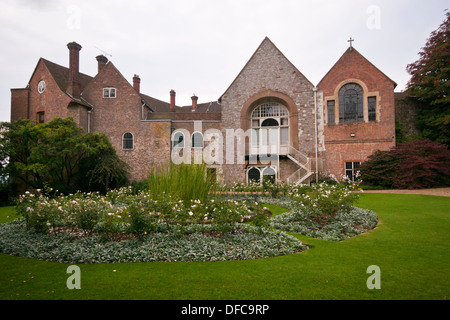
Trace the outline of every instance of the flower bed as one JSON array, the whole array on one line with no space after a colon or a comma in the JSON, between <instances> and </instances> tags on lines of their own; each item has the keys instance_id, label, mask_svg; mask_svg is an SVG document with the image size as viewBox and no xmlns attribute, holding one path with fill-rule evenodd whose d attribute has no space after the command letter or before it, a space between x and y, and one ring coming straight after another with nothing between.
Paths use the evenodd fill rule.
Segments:
<instances>
[{"instance_id":1,"label":"flower bed","mask_svg":"<svg viewBox=\"0 0 450 320\"><path fill-rule=\"evenodd\" d=\"M251 201L257 201L261 203L275 205L289 209L289 211L273 217L267 221L267 226L276 229L331 241L340 241L360 234L375 228L378 222L378 217L373 211L359 208L348 204L355 201L354 195L340 190L337 195L333 193L331 198L335 197L335 202L336 212L326 211L321 217L318 208L331 207L331 201L326 197L326 193L301 201L302 197L296 192L290 196L282 196L272 197L265 195L234 195L235 199ZM317 186L307 189L310 191L318 188ZM325 197L325 201L320 201L320 197ZM322 188L328 188L328 186L322 186ZM304 193L306 188L302 188Z\"/></svg>"},{"instance_id":2,"label":"flower bed","mask_svg":"<svg viewBox=\"0 0 450 320\"><path fill-rule=\"evenodd\" d=\"M203 200L181 200L165 193L156 198L146 191L134 192L132 188L124 188L101 195L97 193L63 195L50 197L39 192L35 194L27 193L20 198L17 208L20 218L13 222L0 226L0 252L39 259L71 263L81 263L167 261L208 261L264 258L299 252L309 248L300 241L282 231L288 231L328 240L342 240L374 228L377 223L377 217L373 212L351 206L357 198L352 191L353 186L319 184L312 186L298 186L285 188L286 192L277 196L259 193L251 194L228 194ZM262 203L273 204L284 207L290 211L268 219L270 215Z\"/></svg>"},{"instance_id":3,"label":"flower bed","mask_svg":"<svg viewBox=\"0 0 450 320\"><path fill-rule=\"evenodd\" d=\"M218 237L214 224L201 225L178 226L170 231L150 233L144 237L120 241L106 241L102 236L92 236L79 238L68 233L50 234L31 232L27 229L23 218L8 224L0 225L0 251L9 254L50 261L69 263L104 263L173 261L203 261L242 260L272 257L299 252L308 249L299 240L280 231L259 228L248 225L241 225L233 232L227 232Z\"/></svg>"},{"instance_id":4,"label":"flower bed","mask_svg":"<svg viewBox=\"0 0 450 320\"><path fill-rule=\"evenodd\" d=\"M270 220L269 225L273 228L296 233L322 239L336 241L340 241L357 235L363 233L376 227L378 220L374 212L356 207L352 207L347 211L342 210L337 213L335 217L329 219L326 224L322 224L310 218L310 214L303 208L297 208L289 212L284 213L275 217Z\"/></svg>"},{"instance_id":5,"label":"flower bed","mask_svg":"<svg viewBox=\"0 0 450 320\"><path fill-rule=\"evenodd\" d=\"M20 198L17 208L19 215L23 216L27 227L37 232L44 232L57 233L62 230L73 229L81 230L87 235L98 233L111 238L121 234L133 234L141 236L158 231L164 225L168 228L178 224L183 225L199 223L215 223L218 229L232 231L240 223L247 221L264 214L264 209L261 204L246 201L238 202L231 199L225 200L210 199L206 201L196 200L183 201L169 195L156 199L146 192L134 194L131 188L122 188L108 193L104 196L97 193L79 193L66 196L50 197L41 193L33 194L28 192Z\"/></svg>"},{"instance_id":6,"label":"flower bed","mask_svg":"<svg viewBox=\"0 0 450 320\"><path fill-rule=\"evenodd\" d=\"M288 235L283 232L262 227L267 217L267 210L259 203L252 201L237 201L230 199L211 199L207 201L191 200L187 202L167 196L163 199L154 199L145 192L134 193L130 187L109 192L106 196L95 193L84 194L79 193L66 196L50 197L40 193L35 194L27 193L20 198L17 209L21 217L14 222L0 226L0 251L5 253L46 260L71 263L133 262L162 261L206 261L255 259L295 253L308 249L304 244L294 237Z\"/></svg>"}]
</instances>

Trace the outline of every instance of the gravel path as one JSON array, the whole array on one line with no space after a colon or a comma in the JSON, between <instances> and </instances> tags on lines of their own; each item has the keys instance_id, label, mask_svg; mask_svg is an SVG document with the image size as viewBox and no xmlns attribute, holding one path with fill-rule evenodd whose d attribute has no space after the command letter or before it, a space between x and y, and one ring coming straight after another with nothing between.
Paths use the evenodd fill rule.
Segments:
<instances>
[{"instance_id":1,"label":"gravel path","mask_svg":"<svg viewBox=\"0 0 450 320\"><path fill-rule=\"evenodd\" d=\"M387 193L408 194L417 194L428 195L443 196L450 197L450 188L434 188L430 189L426 189L410 190L405 189L389 190L364 190L364 193Z\"/></svg>"}]
</instances>

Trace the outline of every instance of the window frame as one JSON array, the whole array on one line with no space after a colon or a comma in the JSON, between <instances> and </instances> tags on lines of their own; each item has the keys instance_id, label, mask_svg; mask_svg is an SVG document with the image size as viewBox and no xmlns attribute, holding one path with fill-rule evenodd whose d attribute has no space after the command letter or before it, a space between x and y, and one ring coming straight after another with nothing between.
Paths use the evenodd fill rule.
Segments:
<instances>
[{"instance_id":1,"label":"window frame","mask_svg":"<svg viewBox=\"0 0 450 320\"><path fill-rule=\"evenodd\" d=\"M246 174L246 178L247 184L252 180L253 181L257 181L249 178L249 172L254 169L258 170L259 172L259 178L257 182L260 185L262 185L264 181L264 177L267 176L274 176L274 182L275 184L278 180L278 174L277 167L275 166L252 166L247 168ZM275 173L273 174L265 174L266 169L267 170L271 170Z\"/></svg>"},{"instance_id":2,"label":"window frame","mask_svg":"<svg viewBox=\"0 0 450 320\"><path fill-rule=\"evenodd\" d=\"M122 149L125 150L133 150L134 148L134 135L130 132L125 132L122 136ZM131 140L131 147L127 146L126 144L128 141L128 144ZM130 137L124 137L128 134L131 135L131 139Z\"/></svg>"},{"instance_id":3,"label":"window frame","mask_svg":"<svg viewBox=\"0 0 450 320\"><path fill-rule=\"evenodd\" d=\"M191 147L194 148L203 148L204 146L204 139L203 135L200 131L196 131L192 133L191 138ZM194 137L196 135L200 135L201 137L201 146L196 146L195 140Z\"/></svg>"},{"instance_id":4,"label":"window frame","mask_svg":"<svg viewBox=\"0 0 450 320\"><path fill-rule=\"evenodd\" d=\"M333 126L336 122L335 121L335 104L336 106L335 100L328 100L327 103L327 124L333 124ZM330 106L331 107L332 105L332 110L331 110Z\"/></svg>"},{"instance_id":5,"label":"window frame","mask_svg":"<svg viewBox=\"0 0 450 320\"><path fill-rule=\"evenodd\" d=\"M277 182L277 173L276 169L272 166L268 166L261 170L262 176L262 181L264 184L264 180L265 176L271 177L272 175L273 177L273 181L270 182L275 183ZM269 174L265 172L270 170L274 171L273 172L273 174ZM268 178L271 179L272 181L272 178Z\"/></svg>"},{"instance_id":6,"label":"window frame","mask_svg":"<svg viewBox=\"0 0 450 320\"><path fill-rule=\"evenodd\" d=\"M339 123L355 123L364 122L364 91L362 87L357 83L353 82L349 82L341 86L338 93L339 97ZM355 103L355 109L352 113L352 104ZM352 101L356 98L356 102ZM349 91L355 91L353 93Z\"/></svg>"},{"instance_id":7,"label":"window frame","mask_svg":"<svg viewBox=\"0 0 450 320\"><path fill-rule=\"evenodd\" d=\"M46 85L45 81L44 80L40 80L38 83L37 88L38 93L41 94L45 91Z\"/></svg>"},{"instance_id":8,"label":"window frame","mask_svg":"<svg viewBox=\"0 0 450 320\"><path fill-rule=\"evenodd\" d=\"M175 148L181 148L179 149L185 148L186 144L185 135L182 131L174 131L172 137L172 147ZM180 134L183 137L182 142L182 146L176 145L176 143L178 144L181 142L175 140L175 137L178 135L176 134Z\"/></svg>"},{"instance_id":9,"label":"window frame","mask_svg":"<svg viewBox=\"0 0 450 320\"><path fill-rule=\"evenodd\" d=\"M355 182L355 177L361 165L361 161L345 161L344 166L344 172L345 172L344 176L348 178L350 181ZM348 164L352 165L351 166L351 168L347 168ZM350 176L346 173L349 171L350 172Z\"/></svg>"},{"instance_id":10,"label":"window frame","mask_svg":"<svg viewBox=\"0 0 450 320\"><path fill-rule=\"evenodd\" d=\"M116 88L112 87L104 87L103 90L103 98L111 99L115 99L117 96L117 92ZM114 94L112 97L111 93L114 92Z\"/></svg>"},{"instance_id":11,"label":"window frame","mask_svg":"<svg viewBox=\"0 0 450 320\"><path fill-rule=\"evenodd\" d=\"M255 181L255 183L261 184L262 182L262 172L260 168L255 166L249 167L246 173L246 177L247 183L248 185L250 181ZM249 174L253 169L257 170L259 173L259 177L257 181L253 179L250 179Z\"/></svg>"},{"instance_id":12,"label":"window frame","mask_svg":"<svg viewBox=\"0 0 450 320\"><path fill-rule=\"evenodd\" d=\"M377 119L377 97L375 96L370 96L367 98L368 108L368 122L375 122Z\"/></svg>"},{"instance_id":13,"label":"window frame","mask_svg":"<svg viewBox=\"0 0 450 320\"><path fill-rule=\"evenodd\" d=\"M262 129L279 128L278 139L278 145L281 147L285 147L290 145L290 116L289 109L284 104L277 102L266 102L256 106L252 111L250 117L250 127L252 131L251 135L251 147L259 147L263 141L262 136L261 138ZM271 121L277 121L277 126L273 123L270 125L266 125ZM283 138L285 135L287 139L281 140L281 133L283 130ZM263 122L267 124L263 125Z\"/></svg>"},{"instance_id":14,"label":"window frame","mask_svg":"<svg viewBox=\"0 0 450 320\"><path fill-rule=\"evenodd\" d=\"M41 112L37 112L37 123L42 124L40 123L45 123L45 112L43 111L39 111ZM41 119L42 116L42 121Z\"/></svg>"}]
</instances>

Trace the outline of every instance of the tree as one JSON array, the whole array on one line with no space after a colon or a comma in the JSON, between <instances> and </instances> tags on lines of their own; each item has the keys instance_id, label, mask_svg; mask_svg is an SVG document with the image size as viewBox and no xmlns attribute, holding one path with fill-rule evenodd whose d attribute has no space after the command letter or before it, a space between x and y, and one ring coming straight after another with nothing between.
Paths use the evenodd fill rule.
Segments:
<instances>
[{"instance_id":1,"label":"tree","mask_svg":"<svg viewBox=\"0 0 450 320\"><path fill-rule=\"evenodd\" d=\"M399 168L394 175L394 187L399 188L414 189L436 187L445 187L450 185L450 152L445 144L441 144L427 139L422 139L400 144L391 151L392 156L398 160L399 164Z\"/></svg>"},{"instance_id":2,"label":"tree","mask_svg":"<svg viewBox=\"0 0 450 320\"><path fill-rule=\"evenodd\" d=\"M407 66L407 70L411 77L407 85L407 89L410 95L416 97L420 102L424 103L424 107L419 110L418 119L418 125L422 132L423 137L428 138L443 143L450 144L449 134L450 118L450 86L449 82L450 76L450 13L446 11L446 20L440 25L438 29L432 32L424 47L419 53L419 59Z\"/></svg>"},{"instance_id":3,"label":"tree","mask_svg":"<svg viewBox=\"0 0 450 320\"><path fill-rule=\"evenodd\" d=\"M367 185L380 186L386 188L392 188L394 184L394 177L399 168L399 162L390 151L383 151L377 150L364 162L360 165L360 171L361 177L363 184Z\"/></svg>"},{"instance_id":4,"label":"tree","mask_svg":"<svg viewBox=\"0 0 450 320\"><path fill-rule=\"evenodd\" d=\"M2 123L1 128L2 135L0 139L1 148L0 156L5 164L2 168L2 176L8 176L14 180L22 181L27 189L31 187L37 189L47 185L62 192L71 192L81 189L102 189L108 188L112 181L125 183L127 174L127 166L117 156L114 149L105 135L94 133L85 133L75 123L72 118L54 118L50 123L37 125L29 120L21 120L11 123ZM106 178L103 173L95 169L105 164L106 159L108 159L109 172Z\"/></svg>"},{"instance_id":5,"label":"tree","mask_svg":"<svg viewBox=\"0 0 450 320\"><path fill-rule=\"evenodd\" d=\"M450 186L450 151L446 145L426 139L422 139L400 144L388 151L377 151L370 156L360 167L361 178L364 184L370 185L381 186L387 188L412 189Z\"/></svg>"}]
</instances>

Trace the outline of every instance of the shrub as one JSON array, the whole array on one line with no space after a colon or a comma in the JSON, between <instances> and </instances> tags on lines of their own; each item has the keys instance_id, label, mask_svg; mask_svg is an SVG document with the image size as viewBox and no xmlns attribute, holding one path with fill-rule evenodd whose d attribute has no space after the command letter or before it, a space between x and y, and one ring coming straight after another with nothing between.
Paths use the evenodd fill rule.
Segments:
<instances>
[{"instance_id":1,"label":"shrub","mask_svg":"<svg viewBox=\"0 0 450 320\"><path fill-rule=\"evenodd\" d=\"M348 212L352 205L359 197L358 193L352 192L357 189L357 185L344 183L338 184L330 184L323 182L309 186L299 186L293 189L291 195L293 200L297 202L299 206L305 208L310 218L319 222L326 223L330 218L334 218L339 211Z\"/></svg>"},{"instance_id":2,"label":"shrub","mask_svg":"<svg viewBox=\"0 0 450 320\"><path fill-rule=\"evenodd\" d=\"M81 230L86 234L101 233L111 238L120 233L129 233L141 236L147 233L156 232L162 228L169 229L177 225L202 224L216 224L223 232L234 231L239 223L257 218L259 225L263 224L259 215L264 210L261 204L241 201L209 199L205 201L201 200L192 200L184 201L170 195L160 199L156 199L148 192L140 192L134 195L131 187L112 191L104 195L97 193L80 193L50 197L41 193L33 194L28 192L19 198L17 212L22 215L28 228L41 232L57 232L62 227Z\"/></svg>"},{"instance_id":3,"label":"shrub","mask_svg":"<svg viewBox=\"0 0 450 320\"><path fill-rule=\"evenodd\" d=\"M377 150L364 162L362 164L360 168L361 179L365 185L374 186L378 186L382 187L389 188L393 187L395 180L395 175L398 171L400 166L398 157L393 156L395 155L388 151L383 151Z\"/></svg>"},{"instance_id":4,"label":"shrub","mask_svg":"<svg viewBox=\"0 0 450 320\"><path fill-rule=\"evenodd\" d=\"M360 167L363 183L369 185L376 185L390 188L411 189L438 187L450 186L450 150L448 150L446 145L426 139L400 144L388 151L378 151L371 155Z\"/></svg>"}]
</instances>

